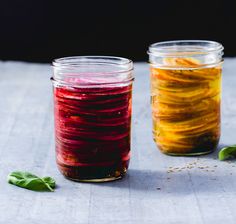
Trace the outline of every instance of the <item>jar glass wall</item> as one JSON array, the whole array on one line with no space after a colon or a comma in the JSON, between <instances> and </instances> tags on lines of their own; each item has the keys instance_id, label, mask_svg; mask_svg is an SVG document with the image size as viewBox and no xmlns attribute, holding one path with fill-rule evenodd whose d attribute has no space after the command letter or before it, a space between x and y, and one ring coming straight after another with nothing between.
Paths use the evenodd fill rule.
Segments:
<instances>
[{"instance_id":1,"label":"jar glass wall","mask_svg":"<svg viewBox=\"0 0 236 224\"><path fill-rule=\"evenodd\" d=\"M56 150L56 160L60 171L67 178L79 181L100 182L114 180L123 177L127 171L130 157L130 138L131 120L132 98L133 66L132 61L124 58L100 56L80 56L76 57L69 57L57 59L53 61L54 74L52 79L53 83L54 99L55 134Z\"/></svg>"},{"instance_id":2,"label":"jar glass wall","mask_svg":"<svg viewBox=\"0 0 236 224\"><path fill-rule=\"evenodd\" d=\"M152 44L149 48L149 58L151 74L151 98L153 129L153 136L156 143L160 150L164 153L172 155L198 155L212 152L217 147L220 136L220 112L221 90L222 59L223 51L223 46L217 42L211 41L183 40L185 41L169 41Z\"/></svg>"}]
</instances>

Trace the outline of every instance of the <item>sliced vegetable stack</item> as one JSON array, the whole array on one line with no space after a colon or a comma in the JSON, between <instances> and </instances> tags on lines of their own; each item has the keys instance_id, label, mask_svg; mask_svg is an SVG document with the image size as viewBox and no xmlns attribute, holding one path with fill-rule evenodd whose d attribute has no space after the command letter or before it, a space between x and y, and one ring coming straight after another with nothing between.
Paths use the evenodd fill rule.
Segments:
<instances>
[{"instance_id":1,"label":"sliced vegetable stack","mask_svg":"<svg viewBox=\"0 0 236 224\"><path fill-rule=\"evenodd\" d=\"M159 147L164 153L171 154L200 154L203 152L210 152L214 150L218 143L220 135L220 103L221 81L221 67L203 67L197 60L190 58L168 58L164 60L167 66L166 69L151 67L151 84L153 129L154 139Z\"/></svg>"},{"instance_id":2,"label":"sliced vegetable stack","mask_svg":"<svg viewBox=\"0 0 236 224\"><path fill-rule=\"evenodd\" d=\"M55 113L56 139L56 157L59 168L64 175L72 179L89 179L103 178L115 176L121 176L125 173L128 166L130 155L130 130L131 108L131 85L113 86L106 85L99 87L78 87L60 86L54 87Z\"/></svg>"}]
</instances>

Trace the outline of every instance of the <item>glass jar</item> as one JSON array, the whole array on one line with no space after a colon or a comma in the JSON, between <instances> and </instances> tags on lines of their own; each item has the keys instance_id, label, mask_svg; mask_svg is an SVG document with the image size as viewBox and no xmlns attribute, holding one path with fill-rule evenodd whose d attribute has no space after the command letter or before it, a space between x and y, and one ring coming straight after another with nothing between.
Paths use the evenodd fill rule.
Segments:
<instances>
[{"instance_id":1,"label":"glass jar","mask_svg":"<svg viewBox=\"0 0 236 224\"><path fill-rule=\"evenodd\" d=\"M132 61L124 58L101 56L79 56L75 57L70 57L60 58L53 61L53 65L54 73L52 78L54 94L55 141L56 143L56 160L59 169L64 176L72 180L88 182L100 182L109 181L121 178L124 176L128 168L130 157L130 139L131 119L132 99L133 67Z\"/></svg>"},{"instance_id":2,"label":"glass jar","mask_svg":"<svg viewBox=\"0 0 236 224\"><path fill-rule=\"evenodd\" d=\"M220 136L220 112L221 90L221 83L223 46L219 43L212 41L183 40L179 41L171 41L155 43L150 46L148 50L151 74L151 98L153 129L153 137L158 147L163 153L171 155L197 155L210 153L217 147Z\"/></svg>"}]
</instances>

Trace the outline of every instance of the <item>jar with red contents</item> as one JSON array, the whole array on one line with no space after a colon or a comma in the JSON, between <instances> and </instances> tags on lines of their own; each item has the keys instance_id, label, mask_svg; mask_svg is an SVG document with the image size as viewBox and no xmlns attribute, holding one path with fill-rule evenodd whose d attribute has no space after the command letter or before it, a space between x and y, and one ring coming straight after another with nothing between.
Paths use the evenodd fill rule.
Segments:
<instances>
[{"instance_id":1,"label":"jar with red contents","mask_svg":"<svg viewBox=\"0 0 236 224\"><path fill-rule=\"evenodd\" d=\"M54 104L55 135L56 160L59 169L64 176L72 180L88 182L100 182L109 181L121 178L124 176L128 168L130 157L130 141L131 119L132 100L133 64L131 60L119 57L97 56L78 56L55 59L53 62L54 71L52 79L53 84Z\"/></svg>"}]
</instances>

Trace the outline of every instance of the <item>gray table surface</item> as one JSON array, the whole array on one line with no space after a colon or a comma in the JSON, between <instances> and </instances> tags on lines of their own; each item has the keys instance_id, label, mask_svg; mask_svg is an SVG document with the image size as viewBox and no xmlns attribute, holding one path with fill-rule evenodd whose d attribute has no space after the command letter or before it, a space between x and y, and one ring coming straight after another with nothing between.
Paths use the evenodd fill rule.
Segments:
<instances>
[{"instance_id":1,"label":"gray table surface","mask_svg":"<svg viewBox=\"0 0 236 224\"><path fill-rule=\"evenodd\" d=\"M134 86L133 105L132 150L132 158L128 174L123 180L108 183L96 184L89 184L73 182L65 179L58 171L55 162L54 149L52 101L52 90L50 80L51 69L49 65L17 62L0 62L0 199L0 222L9 224L16 223L21 224L36 223L59 224L63 223L78 224L110 224L125 223L129 224L176 223L186 224L219 223L236 224L236 162L221 162L217 160L217 152L209 155L198 157L172 157L161 154L157 149L152 139L151 128L149 85L149 72L147 63L135 63L135 74L136 78ZM222 117L222 134L220 146L236 143L236 58L227 58L224 65L223 84ZM50 175L56 179L58 186L54 193L48 192L44 193L34 192L13 186L7 183L6 179L8 174L15 170L27 170L39 175Z\"/></svg>"}]
</instances>

